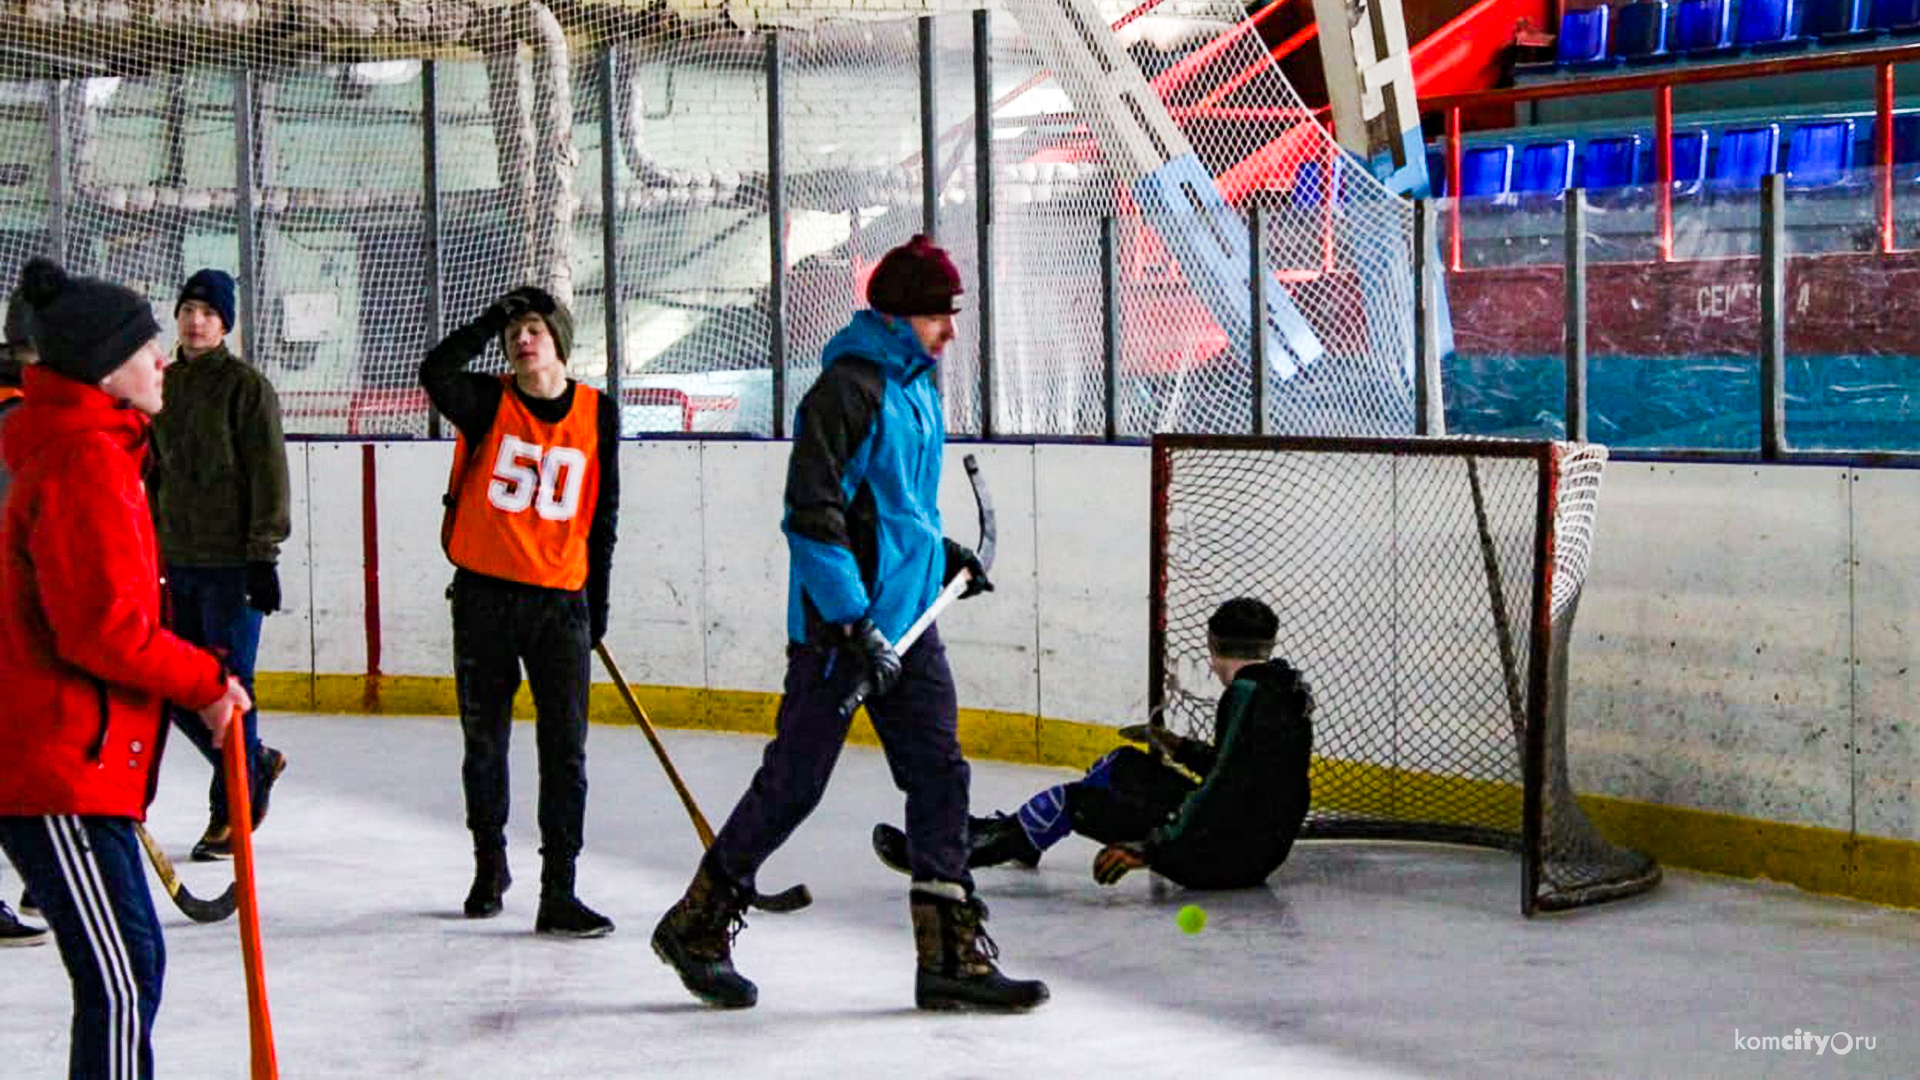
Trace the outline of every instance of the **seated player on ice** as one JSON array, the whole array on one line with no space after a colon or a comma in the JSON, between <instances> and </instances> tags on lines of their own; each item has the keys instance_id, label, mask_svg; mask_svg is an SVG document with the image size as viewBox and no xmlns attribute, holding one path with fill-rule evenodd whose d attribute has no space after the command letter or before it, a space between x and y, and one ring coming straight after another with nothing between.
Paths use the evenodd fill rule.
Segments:
<instances>
[{"instance_id":1,"label":"seated player on ice","mask_svg":"<svg viewBox=\"0 0 1920 1080\"><path fill-rule=\"evenodd\" d=\"M1208 620L1210 668L1225 688L1216 711L1217 746L1144 724L1122 729L1123 737L1145 742L1202 779L1198 783L1154 754L1131 747L1119 748L1096 761L1081 780L1042 790L1013 813L971 819L969 865L980 868L1014 861L1033 868L1046 850L1073 831L1106 844L1094 862L1095 879L1113 885L1130 870L1148 867L1186 888L1223 889L1260 885L1287 857L1308 809L1313 701L1310 687L1285 660L1271 658L1279 621L1267 605L1249 597L1224 602ZM908 838L894 826L876 825L872 840L879 859L898 871L907 866Z\"/></svg>"}]
</instances>

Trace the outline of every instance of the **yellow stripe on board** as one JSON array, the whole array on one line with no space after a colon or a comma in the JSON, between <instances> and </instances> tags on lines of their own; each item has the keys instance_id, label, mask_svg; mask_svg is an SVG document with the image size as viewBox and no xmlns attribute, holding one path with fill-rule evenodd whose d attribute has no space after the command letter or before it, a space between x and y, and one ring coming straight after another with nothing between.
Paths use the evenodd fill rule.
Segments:
<instances>
[{"instance_id":1,"label":"yellow stripe on board","mask_svg":"<svg viewBox=\"0 0 1920 1080\"><path fill-rule=\"evenodd\" d=\"M1792 884L1805 890L1902 907L1920 908L1920 843L1601 796L1580 796L1581 804L1608 840L1653 855L1663 866ZM1444 822L1510 828L1520 819L1519 785L1317 758L1312 769L1316 806L1391 816L1396 806L1418 804L1426 815ZM380 715L454 716L458 713L452 677L381 676L372 684L366 676L260 673L255 690L263 708L286 711ZM1112 727L989 710L962 709L959 718L961 743L970 757L1080 769L1121 743ZM771 735L779 696L771 693L636 686L634 691L656 726ZM629 713L612 684L595 683L590 694L589 719L599 723L631 723ZM531 696L524 688L515 700L515 718L533 719ZM854 724L849 741L877 745L870 723Z\"/></svg>"}]
</instances>

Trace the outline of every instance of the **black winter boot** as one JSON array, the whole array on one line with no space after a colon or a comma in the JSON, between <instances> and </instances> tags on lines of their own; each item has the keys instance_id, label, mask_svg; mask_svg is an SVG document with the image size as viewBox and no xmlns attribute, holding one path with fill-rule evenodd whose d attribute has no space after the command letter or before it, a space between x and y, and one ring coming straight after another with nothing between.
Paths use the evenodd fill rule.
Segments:
<instances>
[{"instance_id":1,"label":"black winter boot","mask_svg":"<svg viewBox=\"0 0 1920 1080\"><path fill-rule=\"evenodd\" d=\"M502 897L512 880L504 847L480 847L475 850L475 877L463 906L465 916L469 918L492 918L502 911Z\"/></svg>"},{"instance_id":2,"label":"black winter boot","mask_svg":"<svg viewBox=\"0 0 1920 1080\"><path fill-rule=\"evenodd\" d=\"M1002 813L989 818L969 818L969 868L990 867L1014 861L1029 869L1036 868L1041 856L1016 818ZM907 836L896 827L883 823L875 825L871 837L871 843L877 858L889 868L904 874L911 874Z\"/></svg>"},{"instance_id":3,"label":"black winter boot","mask_svg":"<svg viewBox=\"0 0 1920 1080\"><path fill-rule=\"evenodd\" d=\"M746 926L743 915L747 902L742 889L710 870L704 861L683 897L665 914L653 933L652 944L657 957L675 969L686 988L704 1003L724 1008L747 1008L757 1003L757 987L735 971L731 958L731 945L737 933Z\"/></svg>"},{"instance_id":4,"label":"black winter boot","mask_svg":"<svg viewBox=\"0 0 1920 1080\"><path fill-rule=\"evenodd\" d=\"M954 883L915 881L910 892L910 908L918 957L915 992L916 1007L926 1010L1026 1011L1049 999L1048 986L1037 980L1012 980L1003 975L994 964L998 950L982 926L987 914L984 903Z\"/></svg>"},{"instance_id":5,"label":"black winter boot","mask_svg":"<svg viewBox=\"0 0 1920 1080\"><path fill-rule=\"evenodd\" d=\"M536 919L535 932L544 935L578 938L598 938L612 933L615 928L613 922L585 905L575 896L575 860L573 855L549 855L543 858L541 900Z\"/></svg>"},{"instance_id":6,"label":"black winter boot","mask_svg":"<svg viewBox=\"0 0 1920 1080\"><path fill-rule=\"evenodd\" d=\"M1027 869L1037 868L1042 853L1033 843L1017 817L1002 813L997 813L987 818L969 818L970 848L969 866L974 868L995 866L1015 861Z\"/></svg>"}]
</instances>

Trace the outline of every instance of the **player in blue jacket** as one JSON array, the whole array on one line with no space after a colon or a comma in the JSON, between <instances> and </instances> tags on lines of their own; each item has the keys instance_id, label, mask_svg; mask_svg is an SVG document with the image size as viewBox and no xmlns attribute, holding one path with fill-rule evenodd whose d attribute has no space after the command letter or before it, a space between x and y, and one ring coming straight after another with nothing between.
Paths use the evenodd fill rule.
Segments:
<instances>
[{"instance_id":1,"label":"player in blue jacket","mask_svg":"<svg viewBox=\"0 0 1920 1080\"><path fill-rule=\"evenodd\" d=\"M730 947L755 888L755 873L818 805L850 727L839 706L864 677L875 689L866 704L898 787L906 794L906 818L912 841L910 907L917 948L916 1004L922 1008L1028 1009L1047 999L1044 983L1008 979L997 970L968 865L968 767L958 744L956 691L937 629L931 627L901 656L891 647L957 573L971 574L966 596L992 588L974 552L944 537L937 502L944 443L944 414L933 370L951 338L960 278L947 254L922 235L883 257L868 284L869 310L860 310L824 350L822 373L799 405L786 484L783 528L790 550L787 670L774 736L748 789L716 837L683 897L664 916L653 935L654 950L701 1000L722 1007L751 1007L758 990L732 966Z\"/></svg>"}]
</instances>

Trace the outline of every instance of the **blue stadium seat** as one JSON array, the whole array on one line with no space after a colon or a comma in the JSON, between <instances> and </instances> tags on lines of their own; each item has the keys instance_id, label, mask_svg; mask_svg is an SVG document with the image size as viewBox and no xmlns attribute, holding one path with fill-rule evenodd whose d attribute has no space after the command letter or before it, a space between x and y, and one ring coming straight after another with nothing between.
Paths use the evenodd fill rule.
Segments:
<instances>
[{"instance_id":1,"label":"blue stadium seat","mask_svg":"<svg viewBox=\"0 0 1920 1080\"><path fill-rule=\"evenodd\" d=\"M1513 175L1512 188L1514 192L1558 195L1572 186L1574 167L1574 142L1570 139L1528 144L1522 149Z\"/></svg>"},{"instance_id":2,"label":"blue stadium seat","mask_svg":"<svg viewBox=\"0 0 1920 1080\"><path fill-rule=\"evenodd\" d=\"M1731 43L1730 0L1681 0L1675 12L1672 50L1684 53L1703 53L1727 48Z\"/></svg>"},{"instance_id":3,"label":"blue stadium seat","mask_svg":"<svg viewBox=\"0 0 1920 1080\"><path fill-rule=\"evenodd\" d=\"M1920 182L1920 113L1895 114L1893 121L1893 147L1892 160L1896 179ZM1878 139L1878 120L1873 123L1867 146L1872 147Z\"/></svg>"},{"instance_id":4,"label":"blue stadium seat","mask_svg":"<svg viewBox=\"0 0 1920 1080\"><path fill-rule=\"evenodd\" d=\"M1308 161L1300 164L1296 171L1290 197L1291 205L1297 207L1318 206L1324 203L1329 185L1323 177L1325 167L1322 162ZM1333 166L1334 183L1339 186L1343 198L1345 194L1345 174L1336 160Z\"/></svg>"},{"instance_id":5,"label":"blue stadium seat","mask_svg":"<svg viewBox=\"0 0 1920 1080\"><path fill-rule=\"evenodd\" d=\"M1473 147L1466 150L1461 160L1461 197L1468 198L1508 194L1512 190L1513 148L1508 143L1494 146Z\"/></svg>"},{"instance_id":6,"label":"blue stadium seat","mask_svg":"<svg viewBox=\"0 0 1920 1080\"><path fill-rule=\"evenodd\" d=\"M1708 136L1704 129L1673 133L1670 141L1674 190L1679 194L1693 194L1700 190L1705 181L1708 141Z\"/></svg>"},{"instance_id":7,"label":"blue stadium seat","mask_svg":"<svg viewBox=\"0 0 1920 1080\"><path fill-rule=\"evenodd\" d=\"M1596 137L1587 141L1584 148L1582 186L1590 190L1599 190L1632 186L1638 182L1638 165L1643 141L1638 134Z\"/></svg>"},{"instance_id":8,"label":"blue stadium seat","mask_svg":"<svg viewBox=\"0 0 1920 1080\"><path fill-rule=\"evenodd\" d=\"M1788 47L1804 43L1804 39L1799 37L1799 26L1801 11L1799 0L1741 0L1734 37L1734 46L1752 48L1775 48Z\"/></svg>"},{"instance_id":9,"label":"blue stadium seat","mask_svg":"<svg viewBox=\"0 0 1920 1080\"><path fill-rule=\"evenodd\" d=\"M1428 147L1425 152L1430 192L1433 197L1444 197L1447 193L1446 186L1447 180L1446 157L1444 151L1438 148Z\"/></svg>"},{"instance_id":10,"label":"blue stadium seat","mask_svg":"<svg viewBox=\"0 0 1920 1080\"><path fill-rule=\"evenodd\" d=\"M1816 37L1825 42L1839 42L1873 36L1866 28L1868 0L1803 0L1804 10L1801 32L1810 37Z\"/></svg>"},{"instance_id":11,"label":"blue stadium seat","mask_svg":"<svg viewBox=\"0 0 1920 1080\"><path fill-rule=\"evenodd\" d=\"M1898 34L1920 32L1920 0L1872 0L1868 22L1870 29Z\"/></svg>"},{"instance_id":12,"label":"blue stadium seat","mask_svg":"<svg viewBox=\"0 0 1920 1080\"><path fill-rule=\"evenodd\" d=\"M1794 127L1789 138L1785 168L1790 186L1797 188L1831 187L1847 181L1852 161L1854 122L1848 118L1799 124Z\"/></svg>"},{"instance_id":13,"label":"blue stadium seat","mask_svg":"<svg viewBox=\"0 0 1920 1080\"><path fill-rule=\"evenodd\" d=\"M1668 4L1664 0L1648 0L1648 2L1629 3L1621 8L1614 30L1612 51L1615 55L1631 62L1664 58L1667 53Z\"/></svg>"},{"instance_id":14,"label":"blue stadium seat","mask_svg":"<svg viewBox=\"0 0 1920 1080\"><path fill-rule=\"evenodd\" d=\"M1556 46L1555 64L1565 67L1601 63L1607 61L1610 19L1610 7L1605 3L1590 8L1566 11L1563 16Z\"/></svg>"},{"instance_id":15,"label":"blue stadium seat","mask_svg":"<svg viewBox=\"0 0 1920 1080\"><path fill-rule=\"evenodd\" d=\"M1759 188L1762 177L1775 172L1779 146L1779 127L1776 123L1725 130L1720 136L1717 150L1708 178L1710 187L1723 190L1751 190Z\"/></svg>"}]
</instances>

